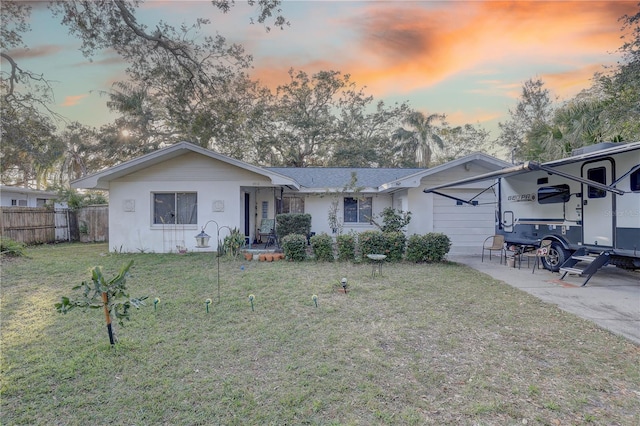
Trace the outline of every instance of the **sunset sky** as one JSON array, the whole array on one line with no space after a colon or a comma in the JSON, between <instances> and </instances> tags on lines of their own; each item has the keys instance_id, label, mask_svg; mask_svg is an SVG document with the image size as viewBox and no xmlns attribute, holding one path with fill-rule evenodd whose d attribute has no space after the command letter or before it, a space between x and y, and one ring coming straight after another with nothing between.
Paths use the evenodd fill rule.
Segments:
<instances>
[{"instance_id":1,"label":"sunset sky","mask_svg":"<svg viewBox=\"0 0 640 426\"><path fill-rule=\"evenodd\" d=\"M336 70L346 74L369 94L388 103L408 101L412 107L426 113L445 113L451 124L480 124L497 136L497 123L508 119L508 110L514 108L523 83L529 78L541 78L551 92L561 100L568 99L589 86L594 73L616 63L622 35L620 16L638 13L638 1L525 1L506 2L486 1L284 1L281 9L292 25L283 30L275 29L267 33L262 26L248 24L252 9L242 3L224 16L207 1L148 1L138 11L138 21L150 24L162 19L176 26L206 16L213 22L205 29L225 36L231 41L241 43L254 57L253 76L272 87L287 81L289 68L313 73L322 70ZM113 82L123 78L124 65L111 52L103 52L90 63L78 50L79 42L69 36L45 8L37 8L32 17L32 32L25 38L31 50L17 55L21 65L54 81L57 111L70 120L93 126L100 126L116 118L106 109L104 92L109 90Z\"/></svg>"}]
</instances>

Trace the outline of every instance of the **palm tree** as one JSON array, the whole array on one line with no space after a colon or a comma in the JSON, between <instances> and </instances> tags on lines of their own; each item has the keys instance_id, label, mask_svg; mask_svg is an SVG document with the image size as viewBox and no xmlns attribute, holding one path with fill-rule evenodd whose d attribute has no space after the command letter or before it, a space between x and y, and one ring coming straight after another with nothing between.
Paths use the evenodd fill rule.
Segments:
<instances>
[{"instance_id":1,"label":"palm tree","mask_svg":"<svg viewBox=\"0 0 640 426\"><path fill-rule=\"evenodd\" d=\"M402 127L396 130L392 135L392 139L396 144L394 151L406 159L410 153L413 156L418 167L428 167L431 161L433 152L434 144L441 148L444 146L444 142L440 136L436 133L433 122L437 120L444 120L446 117L442 114L432 114L428 116L421 112L415 111L407 116L402 123L413 130L408 130Z\"/></svg>"}]
</instances>

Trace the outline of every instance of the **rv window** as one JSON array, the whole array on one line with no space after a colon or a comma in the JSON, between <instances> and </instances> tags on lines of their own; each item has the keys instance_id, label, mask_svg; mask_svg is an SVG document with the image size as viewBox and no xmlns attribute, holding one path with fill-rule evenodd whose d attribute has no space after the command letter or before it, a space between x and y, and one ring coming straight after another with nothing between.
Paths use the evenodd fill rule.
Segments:
<instances>
[{"instance_id":1,"label":"rv window","mask_svg":"<svg viewBox=\"0 0 640 426\"><path fill-rule=\"evenodd\" d=\"M605 167L599 167L597 168L589 169L587 172L587 178L594 181L599 183L606 184L606 171ZM589 185L588 190L588 198L604 198L606 195L606 190L596 188Z\"/></svg>"},{"instance_id":2,"label":"rv window","mask_svg":"<svg viewBox=\"0 0 640 426\"><path fill-rule=\"evenodd\" d=\"M564 203L569 201L570 197L570 189L568 185L564 184L560 185L546 187L542 187L538 189L538 203L541 204Z\"/></svg>"},{"instance_id":3,"label":"rv window","mask_svg":"<svg viewBox=\"0 0 640 426\"><path fill-rule=\"evenodd\" d=\"M630 190L635 192L640 191L640 169L630 174Z\"/></svg>"}]
</instances>

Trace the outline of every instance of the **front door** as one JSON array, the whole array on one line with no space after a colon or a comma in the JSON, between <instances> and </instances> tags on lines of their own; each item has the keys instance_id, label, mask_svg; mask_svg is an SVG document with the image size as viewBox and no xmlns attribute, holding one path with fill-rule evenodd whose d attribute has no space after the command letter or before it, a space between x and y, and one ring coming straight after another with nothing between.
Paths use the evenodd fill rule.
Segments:
<instances>
[{"instance_id":1,"label":"front door","mask_svg":"<svg viewBox=\"0 0 640 426\"><path fill-rule=\"evenodd\" d=\"M250 194L246 192L244 194L244 233L245 237L250 237Z\"/></svg>"},{"instance_id":2,"label":"front door","mask_svg":"<svg viewBox=\"0 0 640 426\"><path fill-rule=\"evenodd\" d=\"M583 244L588 245L594 245L608 247L613 247L613 236L614 222L615 217L613 211L614 193L596 188L583 183L582 188L582 198ZM582 166L582 177L593 181L607 185L611 185L614 179L613 162L610 160L602 160L594 162L587 163Z\"/></svg>"}]
</instances>

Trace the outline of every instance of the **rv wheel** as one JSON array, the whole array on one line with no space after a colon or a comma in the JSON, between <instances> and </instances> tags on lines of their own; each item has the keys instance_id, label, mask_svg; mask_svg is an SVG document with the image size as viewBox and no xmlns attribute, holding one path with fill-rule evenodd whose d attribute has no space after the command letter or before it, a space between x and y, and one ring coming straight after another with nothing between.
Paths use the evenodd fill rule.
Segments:
<instances>
[{"instance_id":1,"label":"rv wheel","mask_svg":"<svg viewBox=\"0 0 640 426\"><path fill-rule=\"evenodd\" d=\"M570 255L570 252L565 249L561 244L557 242L553 242L550 247L547 256L542 259L543 266L547 269L553 272L558 272L561 266Z\"/></svg>"}]
</instances>

